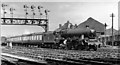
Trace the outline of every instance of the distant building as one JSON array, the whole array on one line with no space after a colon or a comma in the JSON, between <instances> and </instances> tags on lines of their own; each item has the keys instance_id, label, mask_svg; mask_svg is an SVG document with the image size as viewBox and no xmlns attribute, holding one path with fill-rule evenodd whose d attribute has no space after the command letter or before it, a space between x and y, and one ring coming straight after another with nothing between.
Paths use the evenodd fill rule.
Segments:
<instances>
[{"instance_id":1,"label":"distant building","mask_svg":"<svg viewBox=\"0 0 120 65\"><path fill-rule=\"evenodd\" d=\"M101 35L103 35L105 31L105 25L96 20L91 17L89 18L85 21L79 24L78 27L78 28L82 28L89 27L91 29L97 30L96 31L98 36Z\"/></svg>"},{"instance_id":2,"label":"distant building","mask_svg":"<svg viewBox=\"0 0 120 65\"><path fill-rule=\"evenodd\" d=\"M105 31L106 35L112 36L112 28L108 29L106 29L106 33ZM114 36L116 32L117 34L117 30L115 29L113 29L113 34Z\"/></svg>"},{"instance_id":3,"label":"distant building","mask_svg":"<svg viewBox=\"0 0 120 65\"><path fill-rule=\"evenodd\" d=\"M60 24L59 23L59 28L58 28L54 31L58 32L62 30L64 30L72 28L73 24L72 26L72 22L71 24L68 20L63 26Z\"/></svg>"}]
</instances>

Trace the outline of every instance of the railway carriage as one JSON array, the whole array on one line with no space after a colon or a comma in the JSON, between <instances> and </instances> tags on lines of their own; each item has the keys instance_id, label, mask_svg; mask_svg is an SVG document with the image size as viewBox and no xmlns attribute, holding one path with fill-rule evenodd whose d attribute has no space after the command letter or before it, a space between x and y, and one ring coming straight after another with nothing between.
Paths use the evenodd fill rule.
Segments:
<instances>
[{"instance_id":1,"label":"railway carriage","mask_svg":"<svg viewBox=\"0 0 120 65\"><path fill-rule=\"evenodd\" d=\"M8 43L9 42L12 42L14 46L15 45L29 46L39 46L37 47L41 46L39 47L45 47L46 45L46 47L50 46L50 48L52 44L55 44L55 39L54 41L55 36L51 33L53 32L48 32L46 33L39 33L29 34L18 36L11 37L7 38Z\"/></svg>"}]
</instances>

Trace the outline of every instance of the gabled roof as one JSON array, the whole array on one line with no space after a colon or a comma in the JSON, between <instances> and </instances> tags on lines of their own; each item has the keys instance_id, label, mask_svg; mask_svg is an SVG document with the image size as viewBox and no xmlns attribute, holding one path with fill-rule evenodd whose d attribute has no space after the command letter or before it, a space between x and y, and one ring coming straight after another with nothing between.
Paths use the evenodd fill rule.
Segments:
<instances>
[{"instance_id":1,"label":"gabled roof","mask_svg":"<svg viewBox=\"0 0 120 65\"><path fill-rule=\"evenodd\" d=\"M90 29L94 29L98 32L104 32L105 27L104 24L103 24L96 20L91 17L90 16L87 20L82 23L78 25L78 28L86 28L84 27L89 26Z\"/></svg>"}]
</instances>

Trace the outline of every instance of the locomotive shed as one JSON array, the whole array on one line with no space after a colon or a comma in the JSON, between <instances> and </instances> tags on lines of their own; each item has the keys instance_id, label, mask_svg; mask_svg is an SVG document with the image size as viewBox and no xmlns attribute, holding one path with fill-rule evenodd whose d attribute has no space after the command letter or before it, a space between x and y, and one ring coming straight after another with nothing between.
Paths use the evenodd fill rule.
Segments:
<instances>
[{"instance_id":1,"label":"locomotive shed","mask_svg":"<svg viewBox=\"0 0 120 65\"><path fill-rule=\"evenodd\" d=\"M58 65L56 64L63 65L74 65L72 64L79 65L88 65L86 64L93 65L119 65L120 63L120 58L119 60L120 54L120 53L116 52L112 52L112 54L109 53L111 53L110 51L106 52L101 52L100 50L96 51L81 51L65 50L58 50L52 49L36 48L38 49L33 48L17 47L11 48L5 47L7 48L2 48L2 52L3 51L1 55L2 55L2 58L4 58L8 60L8 58L10 58L14 59L8 62L15 63L19 63L17 64L24 63L28 63L28 65L29 65L29 62L32 65L42 64L45 65ZM101 56L102 55L104 56ZM115 57L116 56L118 57Z\"/></svg>"}]
</instances>

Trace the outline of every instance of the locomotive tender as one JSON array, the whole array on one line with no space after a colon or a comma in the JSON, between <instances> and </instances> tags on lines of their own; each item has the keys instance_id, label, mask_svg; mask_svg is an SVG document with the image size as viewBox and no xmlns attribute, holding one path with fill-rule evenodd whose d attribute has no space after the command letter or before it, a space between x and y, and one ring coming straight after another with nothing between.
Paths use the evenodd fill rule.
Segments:
<instances>
[{"instance_id":1,"label":"locomotive tender","mask_svg":"<svg viewBox=\"0 0 120 65\"><path fill-rule=\"evenodd\" d=\"M64 49L74 49L79 50L77 49L82 50L91 50L89 49L97 50L97 46L95 44L91 45L90 45L85 41L91 39L95 39L96 35L95 30L94 30L87 28L76 28L74 29L68 29L60 30L59 32L53 31L46 32L36 33L23 35L11 37L7 38L7 42L10 43L12 43L13 47L15 45L20 46L24 46L28 47L31 46L35 46L43 48L52 48L59 49L57 48L61 49L59 48Z\"/></svg>"}]
</instances>

